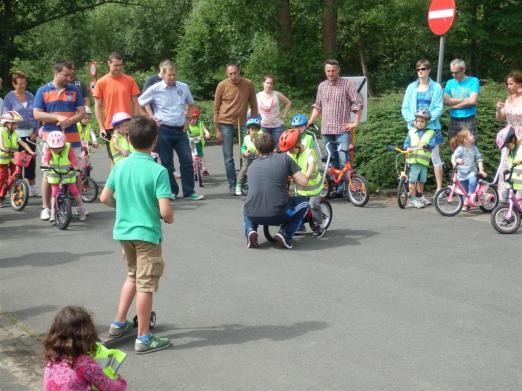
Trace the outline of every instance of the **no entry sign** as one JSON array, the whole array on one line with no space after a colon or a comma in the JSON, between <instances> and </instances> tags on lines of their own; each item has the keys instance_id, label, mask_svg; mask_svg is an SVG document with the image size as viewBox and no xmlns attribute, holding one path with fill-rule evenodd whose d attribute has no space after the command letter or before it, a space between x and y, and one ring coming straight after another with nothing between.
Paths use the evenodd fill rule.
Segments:
<instances>
[{"instance_id":1,"label":"no entry sign","mask_svg":"<svg viewBox=\"0 0 522 391\"><path fill-rule=\"evenodd\" d=\"M432 0L432 1L429 7L428 16L428 24L432 32L437 35L444 35L450 29L455 18L455 14L456 10L455 0Z\"/></svg>"}]
</instances>

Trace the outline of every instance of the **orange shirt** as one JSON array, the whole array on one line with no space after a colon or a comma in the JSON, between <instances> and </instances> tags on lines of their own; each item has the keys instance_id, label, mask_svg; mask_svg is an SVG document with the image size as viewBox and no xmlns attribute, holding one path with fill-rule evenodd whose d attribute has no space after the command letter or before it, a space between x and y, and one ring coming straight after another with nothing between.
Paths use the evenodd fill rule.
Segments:
<instances>
[{"instance_id":1,"label":"orange shirt","mask_svg":"<svg viewBox=\"0 0 522 391\"><path fill-rule=\"evenodd\" d=\"M104 125L105 129L112 129L112 124L111 124L113 115L118 112L125 112L131 115L133 114L131 102L133 97L139 95L140 91L134 79L126 74L116 77L107 74L97 81L94 89L93 96L102 100L104 109L105 118Z\"/></svg>"}]
</instances>

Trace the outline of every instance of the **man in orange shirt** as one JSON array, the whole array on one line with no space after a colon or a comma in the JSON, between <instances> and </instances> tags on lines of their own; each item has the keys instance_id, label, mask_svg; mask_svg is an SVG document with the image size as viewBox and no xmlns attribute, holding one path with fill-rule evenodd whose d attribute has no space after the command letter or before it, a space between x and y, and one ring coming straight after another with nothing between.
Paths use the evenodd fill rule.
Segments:
<instances>
[{"instance_id":1,"label":"man in orange shirt","mask_svg":"<svg viewBox=\"0 0 522 391\"><path fill-rule=\"evenodd\" d=\"M124 112L130 115L135 115L139 114L138 96L140 92L139 88L134 79L123 72L123 58L121 54L114 52L109 55L107 63L109 68L109 73L98 80L94 88L93 95L95 102L95 113L101 135L106 139L110 140L113 130L111 122L114 114L118 112ZM110 143L106 142L108 155L112 163L112 156L109 147Z\"/></svg>"}]
</instances>

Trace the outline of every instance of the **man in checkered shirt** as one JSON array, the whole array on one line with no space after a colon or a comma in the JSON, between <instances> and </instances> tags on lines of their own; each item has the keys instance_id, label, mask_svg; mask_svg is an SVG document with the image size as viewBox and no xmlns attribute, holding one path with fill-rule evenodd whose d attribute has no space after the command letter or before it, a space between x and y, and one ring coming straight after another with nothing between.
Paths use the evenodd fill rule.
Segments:
<instances>
[{"instance_id":1,"label":"man in checkered shirt","mask_svg":"<svg viewBox=\"0 0 522 391\"><path fill-rule=\"evenodd\" d=\"M350 143L350 129L358 126L363 107L363 104L353 84L347 78L340 78L340 67L338 61L334 59L325 60L324 68L327 79L319 84L315 103L313 105L313 110L309 121L308 126L312 125L319 115L322 114L321 125L321 133L325 144L329 142L335 142L341 144L341 151L338 157L333 153L333 164L339 167L343 167L348 159L348 147ZM354 113L353 120L350 119L352 111ZM333 146L332 151L336 150L338 146Z\"/></svg>"}]
</instances>

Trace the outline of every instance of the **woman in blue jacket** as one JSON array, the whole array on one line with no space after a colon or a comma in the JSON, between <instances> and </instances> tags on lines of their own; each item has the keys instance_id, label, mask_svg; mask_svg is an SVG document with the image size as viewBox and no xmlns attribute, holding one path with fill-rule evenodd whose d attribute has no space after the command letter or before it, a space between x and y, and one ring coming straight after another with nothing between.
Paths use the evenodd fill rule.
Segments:
<instances>
[{"instance_id":1,"label":"woman in blue jacket","mask_svg":"<svg viewBox=\"0 0 522 391\"><path fill-rule=\"evenodd\" d=\"M439 146L443 141L441 130L440 118L443 108L443 90L441 86L430 78L431 65L428 60L423 59L416 62L416 68L418 79L408 85L404 97L402 107L402 114L407 124L408 129L412 128L416 112L422 109L427 109L431 114L431 120L426 127L435 131L435 139L436 145L432 152L431 160L433 164L437 187L438 191L442 186L442 178L443 176L442 163L440 156Z\"/></svg>"}]
</instances>

